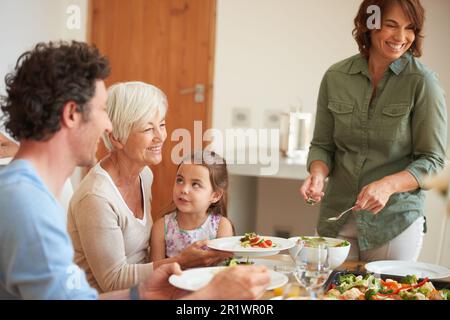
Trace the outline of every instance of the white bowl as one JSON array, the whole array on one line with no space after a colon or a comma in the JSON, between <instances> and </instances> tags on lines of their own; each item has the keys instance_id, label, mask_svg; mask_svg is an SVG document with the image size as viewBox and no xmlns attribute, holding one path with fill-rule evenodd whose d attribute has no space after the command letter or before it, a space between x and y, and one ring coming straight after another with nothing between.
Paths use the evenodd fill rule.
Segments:
<instances>
[{"instance_id":1,"label":"white bowl","mask_svg":"<svg viewBox=\"0 0 450 320\"><path fill-rule=\"evenodd\" d=\"M339 247L334 247L334 245L337 245L343 242L345 240L335 238L321 237L326 239L327 243L329 246L329 264L331 269L334 269L338 267L343 263L344 263L349 253L351 247L350 242L347 246ZM304 254L308 255L308 258L310 259L319 258L319 249L312 247L305 247ZM297 240L302 237L292 237L288 239L296 243L296 245L289 250L290 257L295 257L300 249L300 245L297 244ZM313 236L309 238L314 238Z\"/></svg>"}]
</instances>

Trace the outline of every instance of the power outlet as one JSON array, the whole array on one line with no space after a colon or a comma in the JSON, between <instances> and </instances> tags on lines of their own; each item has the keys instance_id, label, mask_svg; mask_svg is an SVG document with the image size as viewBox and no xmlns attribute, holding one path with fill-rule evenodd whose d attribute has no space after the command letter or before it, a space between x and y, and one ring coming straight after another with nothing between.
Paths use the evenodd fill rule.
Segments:
<instances>
[{"instance_id":1,"label":"power outlet","mask_svg":"<svg viewBox=\"0 0 450 320\"><path fill-rule=\"evenodd\" d=\"M249 108L237 107L236 107L232 109L232 125L233 127L242 128L246 128L250 127L250 123L251 113Z\"/></svg>"},{"instance_id":2,"label":"power outlet","mask_svg":"<svg viewBox=\"0 0 450 320\"><path fill-rule=\"evenodd\" d=\"M264 114L264 122L265 128L280 128L280 118L281 112L277 110L266 110Z\"/></svg>"}]
</instances>

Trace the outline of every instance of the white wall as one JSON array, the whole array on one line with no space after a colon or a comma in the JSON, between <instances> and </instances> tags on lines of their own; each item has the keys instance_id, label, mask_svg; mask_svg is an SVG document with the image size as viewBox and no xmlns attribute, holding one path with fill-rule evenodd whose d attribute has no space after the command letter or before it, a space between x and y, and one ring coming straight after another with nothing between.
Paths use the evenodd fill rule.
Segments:
<instances>
[{"instance_id":1,"label":"white wall","mask_svg":"<svg viewBox=\"0 0 450 320\"><path fill-rule=\"evenodd\" d=\"M231 113L233 107L243 107L251 109L252 114L250 127L259 128L264 126L264 110L274 110L288 111L290 106L298 104L298 98L302 100L305 111L315 112L316 98L322 75L331 64L356 53L355 45L351 35L353 16L357 9L359 0L235 0L218 0L214 92L213 126L220 129L231 128Z\"/></svg>"},{"instance_id":2,"label":"white wall","mask_svg":"<svg viewBox=\"0 0 450 320\"><path fill-rule=\"evenodd\" d=\"M450 38L448 34L450 30L450 21L449 17L450 9L450 1L446 0L426 0L422 2L426 11L425 31L424 50L424 54L421 60L424 63L437 73L442 86L447 95L446 98L447 106L449 106L450 101L449 97L450 93L450 63L448 58L450 50ZM450 112L447 110L449 119L450 119ZM450 137L448 140L448 144L450 147ZM450 125L447 130L450 134Z\"/></svg>"},{"instance_id":3,"label":"white wall","mask_svg":"<svg viewBox=\"0 0 450 320\"><path fill-rule=\"evenodd\" d=\"M425 203L427 222L427 232L425 236L421 253L418 260L442 265L450 268L450 217L447 205L448 199L439 193L433 190L426 192L426 199Z\"/></svg>"},{"instance_id":4,"label":"white wall","mask_svg":"<svg viewBox=\"0 0 450 320\"><path fill-rule=\"evenodd\" d=\"M2 43L2 48L0 51L0 94L5 94L5 87L4 78L7 73L12 71L19 56L24 52L32 48L38 42L63 39L66 40L72 39L81 40L86 40L87 0L0 0L0 40ZM66 25L66 21L69 16L66 12L69 5L79 5L81 13L81 22L80 29L76 30L69 30Z\"/></svg>"},{"instance_id":5,"label":"white wall","mask_svg":"<svg viewBox=\"0 0 450 320\"><path fill-rule=\"evenodd\" d=\"M30 49L38 42L45 42L53 40L74 40L83 41L86 39L87 13L87 8L88 0L0 0L0 39L2 46L0 53L0 95L5 95L5 75L13 70L19 56L24 52ZM67 12L69 5L75 5L79 7L80 11L80 28L71 29L67 27L67 21L70 17L72 12ZM80 174L77 170L72 178L74 184L77 185L80 179ZM0 119L0 130L2 130L2 122ZM0 109L0 118L3 115Z\"/></svg>"}]
</instances>

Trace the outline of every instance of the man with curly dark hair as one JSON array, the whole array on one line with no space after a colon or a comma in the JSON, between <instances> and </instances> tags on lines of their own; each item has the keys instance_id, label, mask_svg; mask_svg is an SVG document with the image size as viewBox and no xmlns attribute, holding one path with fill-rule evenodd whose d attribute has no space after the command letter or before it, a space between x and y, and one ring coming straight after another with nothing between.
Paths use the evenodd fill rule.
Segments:
<instances>
[{"instance_id":1,"label":"man with curly dark hair","mask_svg":"<svg viewBox=\"0 0 450 320\"><path fill-rule=\"evenodd\" d=\"M0 171L0 299L95 299L99 294L88 285L84 273L73 262L74 251L66 228L65 215L57 200L65 181L77 166L95 165L97 144L102 133L111 131L111 124L106 111L107 96L104 81L109 73L109 61L100 54L96 48L80 42L60 43L40 43L20 57L13 72L6 77L7 96L2 98L1 107L6 119L5 127L9 134L20 142L19 150L11 163ZM187 297L193 299L255 298L261 296L270 279L265 268L252 267L253 269L234 268L220 274L205 288ZM163 299L173 298L177 291L168 282L168 276L182 271L177 263L160 265L147 279L130 289L112 292L99 296L103 298L122 299L126 298Z\"/></svg>"},{"instance_id":2,"label":"man with curly dark hair","mask_svg":"<svg viewBox=\"0 0 450 320\"><path fill-rule=\"evenodd\" d=\"M69 298L95 298L98 294L87 285L82 274L72 262L73 249L65 231L65 222L63 210L56 199L61 191L64 183L77 165L89 165L94 163L97 140L103 132L111 130L111 124L105 111L106 91L103 80L109 75L109 64L107 59L99 54L97 49L81 42L55 43L38 43L33 49L20 56L14 71L5 77L7 96L2 97L1 108L4 113L5 128L10 135L20 142L20 147L12 162L0 172L0 275L0 298L62 299ZM77 285L68 285L72 281Z\"/></svg>"}]
</instances>

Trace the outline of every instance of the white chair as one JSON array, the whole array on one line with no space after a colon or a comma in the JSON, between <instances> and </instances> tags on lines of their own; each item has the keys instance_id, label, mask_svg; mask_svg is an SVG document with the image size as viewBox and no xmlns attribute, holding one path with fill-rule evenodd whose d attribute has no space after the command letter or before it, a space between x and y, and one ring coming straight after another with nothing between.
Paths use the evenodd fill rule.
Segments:
<instances>
[{"instance_id":1,"label":"white chair","mask_svg":"<svg viewBox=\"0 0 450 320\"><path fill-rule=\"evenodd\" d=\"M59 201L64 209L64 211L66 215L65 217L67 217L67 214L69 206L70 201L74 192L73 188L70 177L69 179L66 180L59 198Z\"/></svg>"},{"instance_id":2,"label":"white chair","mask_svg":"<svg viewBox=\"0 0 450 320\"><path fill-rule=\"evenodd\" d=\"M12 159L13 158L9 157L7 158L0 158L0 166L4 166L8 164Z\"/></svg>"}]
</instances>

